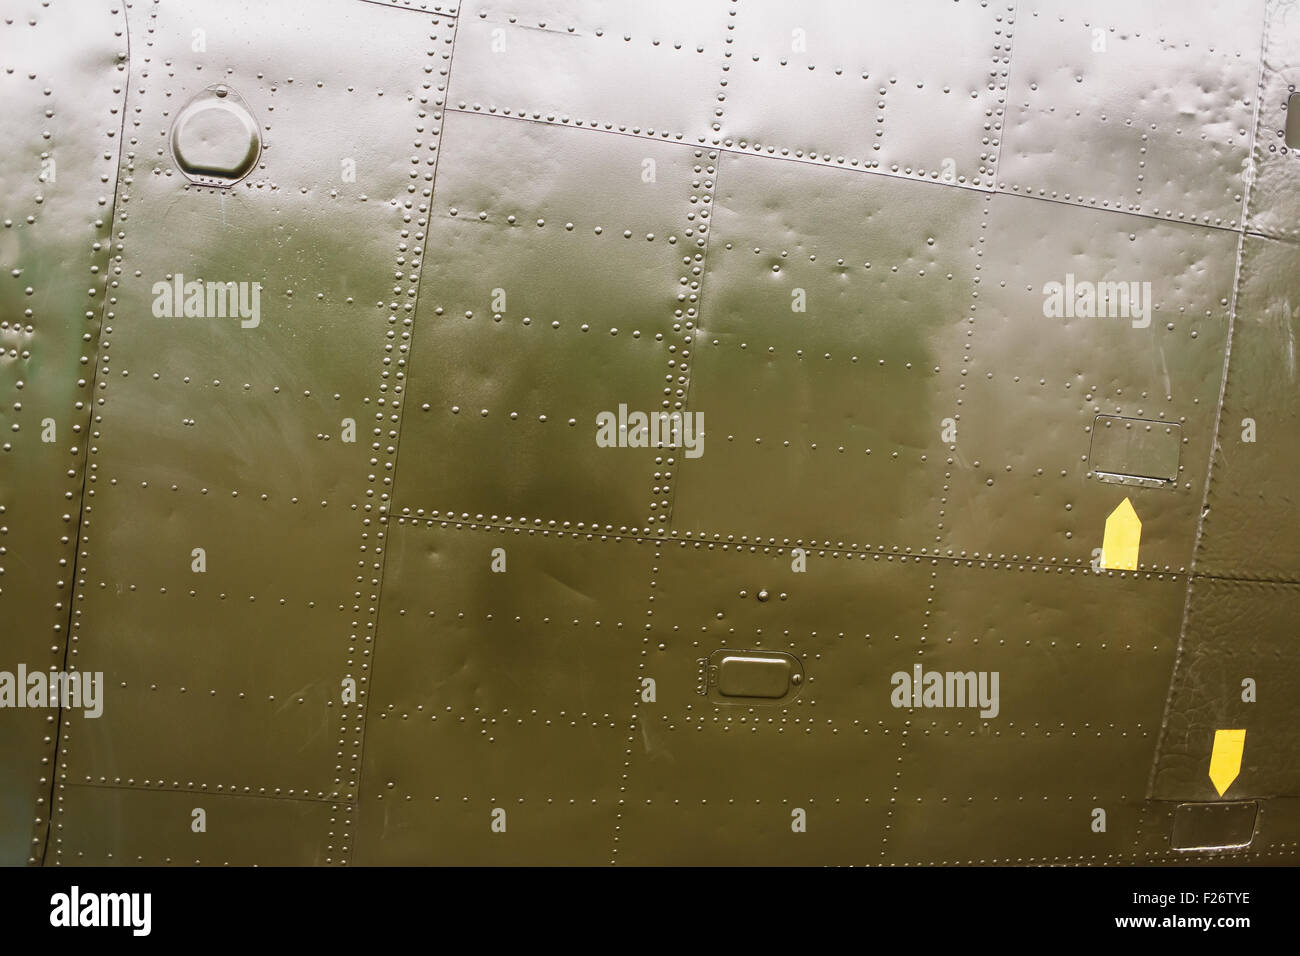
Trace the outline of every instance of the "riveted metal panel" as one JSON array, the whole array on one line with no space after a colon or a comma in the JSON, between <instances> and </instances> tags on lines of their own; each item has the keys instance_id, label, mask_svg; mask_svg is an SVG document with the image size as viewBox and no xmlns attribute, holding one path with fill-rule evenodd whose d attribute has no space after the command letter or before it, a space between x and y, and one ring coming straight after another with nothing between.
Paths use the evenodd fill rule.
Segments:
<instances>
[{"instance_id":1,"label":"riveted metal panel","mask_svg":"<svg viewBox=\"0 0 1300 956\"><path fill-rule=\"evenodd\" d=\"M710 266L705 279L706 316L697 344L697 371L689 407L704 416L705 454L682 462L672 527L688 535L775 533L802 541L848 544L904 544L920 551L934 539L933 496L942 483L941 419L948 414L936 384L945 343L955 341L974 272L974 247L983 197L972 191L727 154L719 169L720 197L708 246ZM736 483L738 474L762 475L762 481Z\"/></svg>"},{"instance_id":2,"label":"riveted metal panel","mask_svg":"<svg viewBox=\"0 0 1300 956\"><path fill-rule=\"evenodd\" d=\"M443 14L447 16L455 16L459 11L460 4L454 1L450 2L436 2L436 0L366 0L370 2L391 6L400 9L405 9L417 12Z\"/></svg>"},{"instance_id":3,"label":"riveted metal panel","mask_svg":"<svg viewBox=\"0 0 1300 956\"><path fill-rule=\"evenodd\" d=\"M1255 838L1252 842L1251 852L1275 865L1284 864L1293 857L1300 844L1300 798L1278 798L1259 802L1260 809Z\"/></svg>"},{"instance_id":4,"label":"riveted metal panel","mask_svg":"<svg viewBox=\"0 0 1300 956\"><path fill-rule=\"evenodd\" d=\"M600 5L592 2L530 3L522 10L480 5L463 9L457 45L457 63L448 100L453 108L693 143L705 143L715 107L715 89L730 31L735 2Z\"/></svg>"},{"instance_id":5,"label":"riveted metal panel","mask_svg":"<svg viewBox=\"0 0 1300 956\"><path fill-rule=\"evenodd\" d=\"M1297 486L1295 436L1300 433L1300 372L1297 365L1297 337L1300 333L1300 297L1294 280L1300 271L1300 249L1291 244L1247 236L1243 238L1237 307L1232 336L1232 351L1222 400L1217 449L1202 528L1203 537L1197 558L1200 569L1217 576L1296 580L1300 577L1300 543L1295 532L1300 493Z\"/></svg>"},{"instance_id":6,"label":"riveted metal panel","mask_svg":"<svg viewBox=\"0 0 1300 956\"><path fill-rule=\"evenodd\" d=\"M890 861L902 865L1120 865L1133 862L1132 836L1142 819L1138 801L1080 786L1072 796L1014 792L1008 795L977 791L973 788L960 795L933 797L912 795L899 801L891 818ZM1069 765L1056 761L1087 760L1118 751L1114 741L1093 747L1073 742L1064 746L1025 744L1019 747L1025 760L1046 761L1050 770L1069 770ZM943 752L922 746L909 760L929 763L941 758ZM976 759L992 758L994 748L980 743L964 748ZM1092 828L1094 807L1106 810L1106 832L1095 832ZM1079 779L1067 774L1063 782L1074 783ZM906 769L902 775L904 791L908 791Z\"/></svg>"},{"instance_id":7,"label":"riveted metal panel","mask_svg":"<svg viewBox=\"0 0 1300 956\"><path fill-rule=\"evenodd\" d=\"M919 558L868 550L852 552L807 547L796 554L787 544L666 541L653 578L653 620L663 646L652 663L660 686L658 707L642 709L642 718L661 725L678 724L686 730L719 723L760 725L764 728L824 726L854 733L876 733L881 727L898 725L905 716L889 705L889 674L909 667L929 631L926 611L904 596L933 581L932 569ZM793 654L801 662L804 681L798 695L760 713L719 706L702 694L699 684L699 660L720 649L772 651ZM870 685L879 688L879 695L865 690Z\"/></svg>"},{"instance_id":8,"label":"riveted metal panel","mask_svg":"<svg viewBox=\"0 0 1300 956\"><path fill-rule=\"evenodd\" d=\"M104 716L4 708L0 858L40 861L46 801L54 800L48 864L1177 863L1294 861L1297 849L1292 459L1293 149L1285 143L1296 59L1291 3L927 2L889 9L831 2L526 0L508 5L396 1L107 3L64 27L72 40L52 67L47 39L73 6L3 0L8 37L1 86L21 108L1 121L30 164L53 141L78 144L72 181L5 166L0 376L9 373L0 445L0 608L20 625L6 646L106 676ZM190 182L173 160L174 124L188 103L226 90L254 119L224 144L230 175L210 187ZM1258 832L1248 848L1174 850L1179 805L1259 802ZM260 284L257 315L185 316L185 282ZM1105 423L1144 422L1167 438L1154 465L1107 451ZM703 444L638 448L635 414L689 415ZM1247 729L1242 771L1218 796L1207 773L1214 732ZM729 654L795 662L773 686L721 674ZM1101 569L1120 515L1135 569ZM60 441L36 442L49 404Z\"/></svg>"},{"instance_id":9,"label":"riveted metal panel","mask_svg":"<svg viewBox=\"0 0 1300 956\"><path fill-rule=\"evenodd\" d=\"M939 584L929 619L930 632L916 658L924 672L998 675L995 715L973 706L913 709L899 758L900 801L889 840L899 862L998 863L1114 861L1131 852L1147 775L1158 737L1166 681L1175 654L1185 586L1181 576L1052 567L1022 561L937 561ZM1106 813L1104 832L1093 830L1093 810ZM878 680L874 692L884 695L888 689Z\"/></svg>"},{"instance_id":10,"label":"riveted metal panel","mask_svg":"<svg viewBox=\"0 0 1300 956\"><path fill-rule=\"evenodd\" d=\"M393 282L420 247L412 211L422 185L428 194L438 122L434 115L451 37L449 23L365 4L337 3L326 18L315 5L150 7L140 33L115 228L116 252L106 305L70 661L83 671L104 671L108 688L102 718L70 714L60 746L61 781L329 799L354 784L338 728L348 712L339 687L355 666L355 640L365 598L358 552L378 477L371 447L377 371L388 363L383 344L403 309ZM174 107L218 78L240 93L258 118L265 147L256 170L230 190L192 186L175 169L165 143ZM164 286L179 274L187 281L248 283L260 284L259 315L169 316ZM306 845L326 844L334 863L346 855L347 819L334 833L298 833ZM365 124L339 121L349 110L366 116ZM250 45L243 40L250 29L269 41ZM359 440L342 441L350 421Z\"/></svg>"},{"instance_id":11,"label":"riveted metal panel","mask_svg":"<svg viewBox=\"0 0 1300 956\"><path fill-rule=\"evenodd\" d=\"M240 797L209 792L182 792L76 785L61 787L56 798L54 829L58 866L317 866L329 862L326 837L342 818L339 807L309 800Z\"/></svg>"},{"instance_id":12,"label":"riveted metal panel","mask_svg":"<svg viewBox=\"0 0 1300 956\"><path fill-rule=\"evenodd\" d=\"M929 569L902 555L814 549L794 553L787 542L734 542L664 541L654 564L652 628L659 642L646 669L657 682L657 700L636 704L637 733L630 742L625 811L611 858L618 862L709 863L723 860L861 863L878 861L906 712L890 707L888 674L909 666L924 635L924 612L912 602L896 599L929 581ZM801 662L803 683L797 696L774 702L718 702L701 693L698 661L720 648L790 653ZM796 835L794 810L805 811L806 830Z\"/></svg>"},{"instance_id":13,"label":"riveted metal panel","mask_svg":"<svg viewBox=\"0 0 1300 956\"><path fill-rule=\"evenodd\" d=\"M438 255L430 262L416 317L415 354L403 440L414 448L439 448L437 455L420 452L404 458L396 491L401 514L478 515L527 523L563 519L568 527L626 530L656 523L660 505L650 497L659 449L600 447L593 439L597 415L604 411L658 412L664 404L672 371L684 355L674 329L681 328L684 260L691 253L690 229L680 209L703 178L696 149L495 118L452 113L448 123L430 240Z\"/></svg>"},{"instance_id":14,"label":"riveted metal panel","mask_svg":"<svg viewBox=\"0 0 1300 956\"><path fill-rule=\"evenodd\" d=\"M5 71L0 72L0 136L6 144L6 161L0 171L0 195L5 196L0 238L0 382L0 620L4 620L0 670L13 674L20 664L33 671L63 666L86 454L86 428L113 219L113 185L121 136L126 85L127 40L121 3L98 2L77 6L28 3L9 10L0 27ZM58 710L5 710L0 717L0 817L0 864L38 863L44 855Z\"/></svg>"},{"instance_id":15,"label":"riveted metal panel","mask_svg":"<svg viewBox=\"0 0 1300 956\"><path fill-rule=\"evenodd\" d=\"M652 642L645 625L645 596L640 589L623 589L621 581L647 581L653 545L638 539L402 518L392 527L380 629L382 639L371 684L360 822L361 863L604 862L632 712ZM554 840L584 820L598 830L561 853ZM492 810L505 809L505 832L493 830Z\"/></svg>"},{"instance_id":16,"label":"riveted metal panel","mask_svg":"<svg viewBox=\"0 0 1300 956\"><path fill-rule=\"evenodd\" d=\"M410 792L393 788L362 796L366 805L355 859L358 865L557 866L593 866L607 864L606 837L618 826L617 803L601 796L532 799L501 795L487 798Z\"/></svg>"},{"instance_id":17,"label":"riveted metal panel","mask_svg":"<svg viewBox=\"0 0 1300 956\"><path fill-rule=\"evenodd\" d=\"M1018 7L1015 66L1011 73L1006 136L998 169L998 186L1023 195L1209 225L1235 227L1242 221L1243 171L1249 162L1264 0L1225 4L1204 0L1191 4L1133 4L1112 0L1084 5L1061 0L1033 0Z\"/></svg>"},{"instance_id":18,"label":"riveted metal panel","mask_svg":"<svg viewBox=\"0 0 1300 956\"><path fill-rule=\"evenodd\" d=\"M1158 733L1168 678L1176 652L1187 581L1182 575L1053 567L1016 562L954 562L936 575L944 580L931 606L930 636L918 658L926 670L998 672L1001 676L997 727L1006 733L1029 729L1067 737L1098 732L1147 740L1141 770L1148 769ZM920 724L943 728L954 718L968 723L974 711L928 710L918 715Z\"/></svg>"},{"instance_id":19,"label":"riveted metal panel","mask_svg":"<svg viewBox=\"0 0 1300 956\"><path fill-rule=\"evenodd\" d=\"M999 194L991 198L980 275L960 375L952 375L956 433L943 503L943 549L999 557L1047 559L1087 567L1100 545L1106 518L1127 495L1143 524L1141 568L1185 571L1191 557L1213 433L1232 295L1236 234ZM1180 424L1183 444L1178 479L1173 488L1121 488L1095 480L1087 461L1097 414L1129 416ZM1074 315L1056 309L1069 290L1111 283L1137 284L1144 314L1118 306L1113 315L1094 314L1077 299ZM1052 282L1061 288L1054 301Z\"/></svg>"},{"instance_id":20,"label":"riveted metal panel","mask_svg":"<svg viewBox=\"0 0 1300 956\"><path fill-rule=\"evenodd\" d=\"M100 623L76 659L82 671L105 673L103 715L92 719L75 710L65 712L61 749L66 759L60 775L71 782L151 786L209 787L216 790L325 798L336 792L338 663L323 657L323 639L340 630L339 611L313 608L309 602L280 605L274 598L250 601L248 595L220 597L127 590L121 596L103 591L92 604Z\"/></svg>"},{"instance_id":21,"label":"riveted metal panel","mask_svg":"<svg viewBox=\"0 0 1300 956\"><path fill-rule=\"evenodd\" d=\"M1161 799L1206 801L1220 799L1207 771L1216 729L1245 728L1246 737L1239 775L1225 792L1229 799L1300 795L1300 742L1287 716L1293 711L1300 664L1294 641L1294 623L1300 610L1300 585L1226 580L1200 577L1193 583L1186 627L1168 699L1163 737L1151 778L1151 795Z\"/></svg>"},{"instance_id":22,"label":"riveted metal panel","mask_svg":"<svg viewBox=\"0 0 1300 956\"><path fill-rule=\"evenodd\" d=\"M750 790L763 796L691 796L629 800L616 832L614 861L621 865L764 866L779 863L795 866L838 865L866 865L879 862L881 835L887 825L888 790L877 790L869 797L858 795L835 777L812 787L794 776L807 768L797 761L792 765L781 762L800 751L793 742L764 747L757 739L739 740L730 762L764 768L761 787ZM693 753L686 769L692 776L704 770Z\"/></svg>"},{"instance_id":23,"label":"riveted metal panel","mask_svg":"<svg viewBox=\"0 0 1300 956\"><path fill-rule=\"evenodd\" d=\"M443 687L437 696L458 717L476 709L495 716L516 710L558 717L560 709L604 717L626 710L636 687L636 663L643 650L645 594L620 592L614 581L648 577L652 545L632 538L607 538L598 563L584 557L596 544L581 534L500 528L403 519L394 527L381 628L389 628L379 656L385 659L383 686L371 692L377 697L390 694L394 702L435 702L429 687L435 674ZM597 680L597 675L616 675L621 665L631 668L625 680Z\"/></svg>"},{"instance_id":24,"label":"riveted metal panel","mask_svg":"<svg viewBox=\"0 0 1300 956\"><path fill-rule=\"evenodd\" d=\"M991 187L1005 103L1015 3L923 0L900 7L838 3L831 0L793 4L761 0L741 3L727 67L721 132L724 145L828 164L869 169L904 176Z\"/></svg>"},{"instance_id":25,"label":"riveted metal panel","mask_svg":"<svg viewBox=\"0 0 1300 956\"><path fill-rule=\"evenodd\" d=\"M1289 112L1294 103L1294 94L1300 87L1300 12L1286 0L1268 0L1260 73L1255 99L1257 106L1257 123L1252 162L1247 168L1250 180L1246 219L1250 232L1293 241L1300 237L1300 152L1287 144L1286 133L1294 122Z\"/></svg>"},{"instance_id":26,"label":"riveted metal panel","mask_svg":"<svg viewBox=\"0 0 1300 956\"><path fill-rule=\"evenodd\" d=\"M1127 838L1123 819L1103 837L1090 841L1093 807L1122 809L1143 798L1152 745L1151 738L1112 730L1050 733L1043 729L991 729L982 732L970 725L948 731L924 730L907 735L907 755L901 762L900 779L910 801L934 804L948 795L948 803L960 806L964 799L978 805L986 821L973 827L965 840L953 829L940 836L949 846L966 846L968 852L990 854L1000 851L1013 857L1036 855L1045 844L1074 856L1094 844L1099 850L1116 851ZM1008 815L1001 804L1021 803L1050 808L1030 826L1035 828L1019 837L1007 830ZM913 815L912 825L890 840L905 849L915 841L922 860L935 851L925 822ZM961 827L964 816L935 813L951 827Z\"/></svg>"},{"instance_id":27,"label":"riveted metal panel","mask_svg":"<svg viewBox=\"0 0 1300 956\"><path fill-rule=\"evenodd\" d=\"M784 861L796 863L876 863L894 780L894 729L861 719L824 717L816 705L787 709L782 701L776 705L741 707L688 704L685 710L641 704L638 731L629 741L631 758L626 795L610 859L619 863L713 863L733 860L751 864ZM805 811L806 830L794 831L796 809ZM811 687L794 702L810 699Z\"/></svg>"}]
</instances>

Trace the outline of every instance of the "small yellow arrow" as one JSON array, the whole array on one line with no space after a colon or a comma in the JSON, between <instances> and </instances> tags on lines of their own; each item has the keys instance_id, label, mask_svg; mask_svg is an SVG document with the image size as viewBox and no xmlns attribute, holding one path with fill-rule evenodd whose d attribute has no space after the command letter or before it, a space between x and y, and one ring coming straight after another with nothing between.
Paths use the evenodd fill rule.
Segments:
<instances>
[{"instance_id":1,"label":"small yellow arrow","mask_svg":"<svg viewBox=\"0 0 1300 956\"><path fill-rule=\"evenodd\" d=\"M1102 569L1137 570L1141 529L1141 522L1136 513L1130 500L1126 497L1108 517L1106 521L1100 562Z\"/></svg>"},{"instance_id":2,"label":"small yellow arrow","mask_svg":"<svg viewBox=\"0 0 1300 956\"><path fill-rule=\"evenodd\" d=\"M1229 730L1216 730L1213 745L1209 768L1209 776L1219 795L1222 796L1239 775L1244 748L1246 729L1233 729Z\"/></svg>"}]
</instances>

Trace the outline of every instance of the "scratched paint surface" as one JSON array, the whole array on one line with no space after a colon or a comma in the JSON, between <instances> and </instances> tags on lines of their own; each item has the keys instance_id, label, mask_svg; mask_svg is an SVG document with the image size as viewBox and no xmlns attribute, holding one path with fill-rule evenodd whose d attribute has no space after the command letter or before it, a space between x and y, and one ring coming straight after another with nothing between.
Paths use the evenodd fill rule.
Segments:
<instances>
[{"instance_id":1,"label":"scratched paint surface","mask_svg":"<svg viewBox=\"0 0 1300 956\"><path fill-rule=\"evenodd\" d=\"M1286 104L1300 74L1300 24L1293 4L930 0L900 6L763 0L613 4L566 0L498 4L352 0L0 0L0 127L10 148L0 170L0 862L11 864L1163 863L1188 860L1170 845L1176 806L1221 799L1209 774L1216 730L1246 728L1249 742L1225 798L1261 806L1252 845L1221 852L1247 864L1295 861L1300 834L1297 468L1298 156L1285 145ZM172 154L174 120L204 95L245 107L261 143L255 166L229 187L191 183ZM1102 480L1089 466L1097 417L1177 426L1176 477L1148 484ZM708 666L718 650L782 652L798 658L800 683L782 696L726 696ZM103 674L103 709L5 705L4 675L18 668ZM700 447L601 446L597 418L618 411L701 416ZM1122 571L1100 555L1108 518L1128 498L1142 532ZM205 295L186 316L184 282L235 289L256 312L214 315Z\"/></svg>"}]
</instances>

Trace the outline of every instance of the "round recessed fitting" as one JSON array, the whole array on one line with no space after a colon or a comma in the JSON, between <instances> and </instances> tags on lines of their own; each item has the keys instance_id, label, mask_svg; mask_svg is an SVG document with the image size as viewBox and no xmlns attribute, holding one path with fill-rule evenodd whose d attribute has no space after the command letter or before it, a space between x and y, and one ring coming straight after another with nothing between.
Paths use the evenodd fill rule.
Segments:
<instances>
[{"instance_id":1,"label":"round recessed fitting","mask_svg":"<svg viewBox=\"0 0 1300 956\"><path fill-rule=\"evenodd\" d=\"M244 178L256 165L260 155L261 145L257 124L248 106L238 94L227 86L218 84L199 93L178 114L171 130L171 146L173 157L179 169L193 182L208 186L227 187Z\"/></svg>"}]
</instances>

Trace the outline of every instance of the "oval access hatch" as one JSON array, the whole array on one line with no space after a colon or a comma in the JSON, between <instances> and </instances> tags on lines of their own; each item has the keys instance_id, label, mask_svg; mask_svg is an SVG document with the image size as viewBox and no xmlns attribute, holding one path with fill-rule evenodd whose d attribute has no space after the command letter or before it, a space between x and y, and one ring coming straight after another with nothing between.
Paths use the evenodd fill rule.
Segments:
<instances>
[{"instance_id":1,"label":"oval access hatch","mask_svg":"<svg viewBox=\"0 0 1300 956\"><path fill-rule=\"evenodd\" d=\"M171 149L178 168L193 182L208 186L227 187L241 180L255 167L260 156L261 144L257 124L245 101L229 87L219 84L200 92L179 113L173 125L171 136Z\"/></svg>"}]
</instances>

